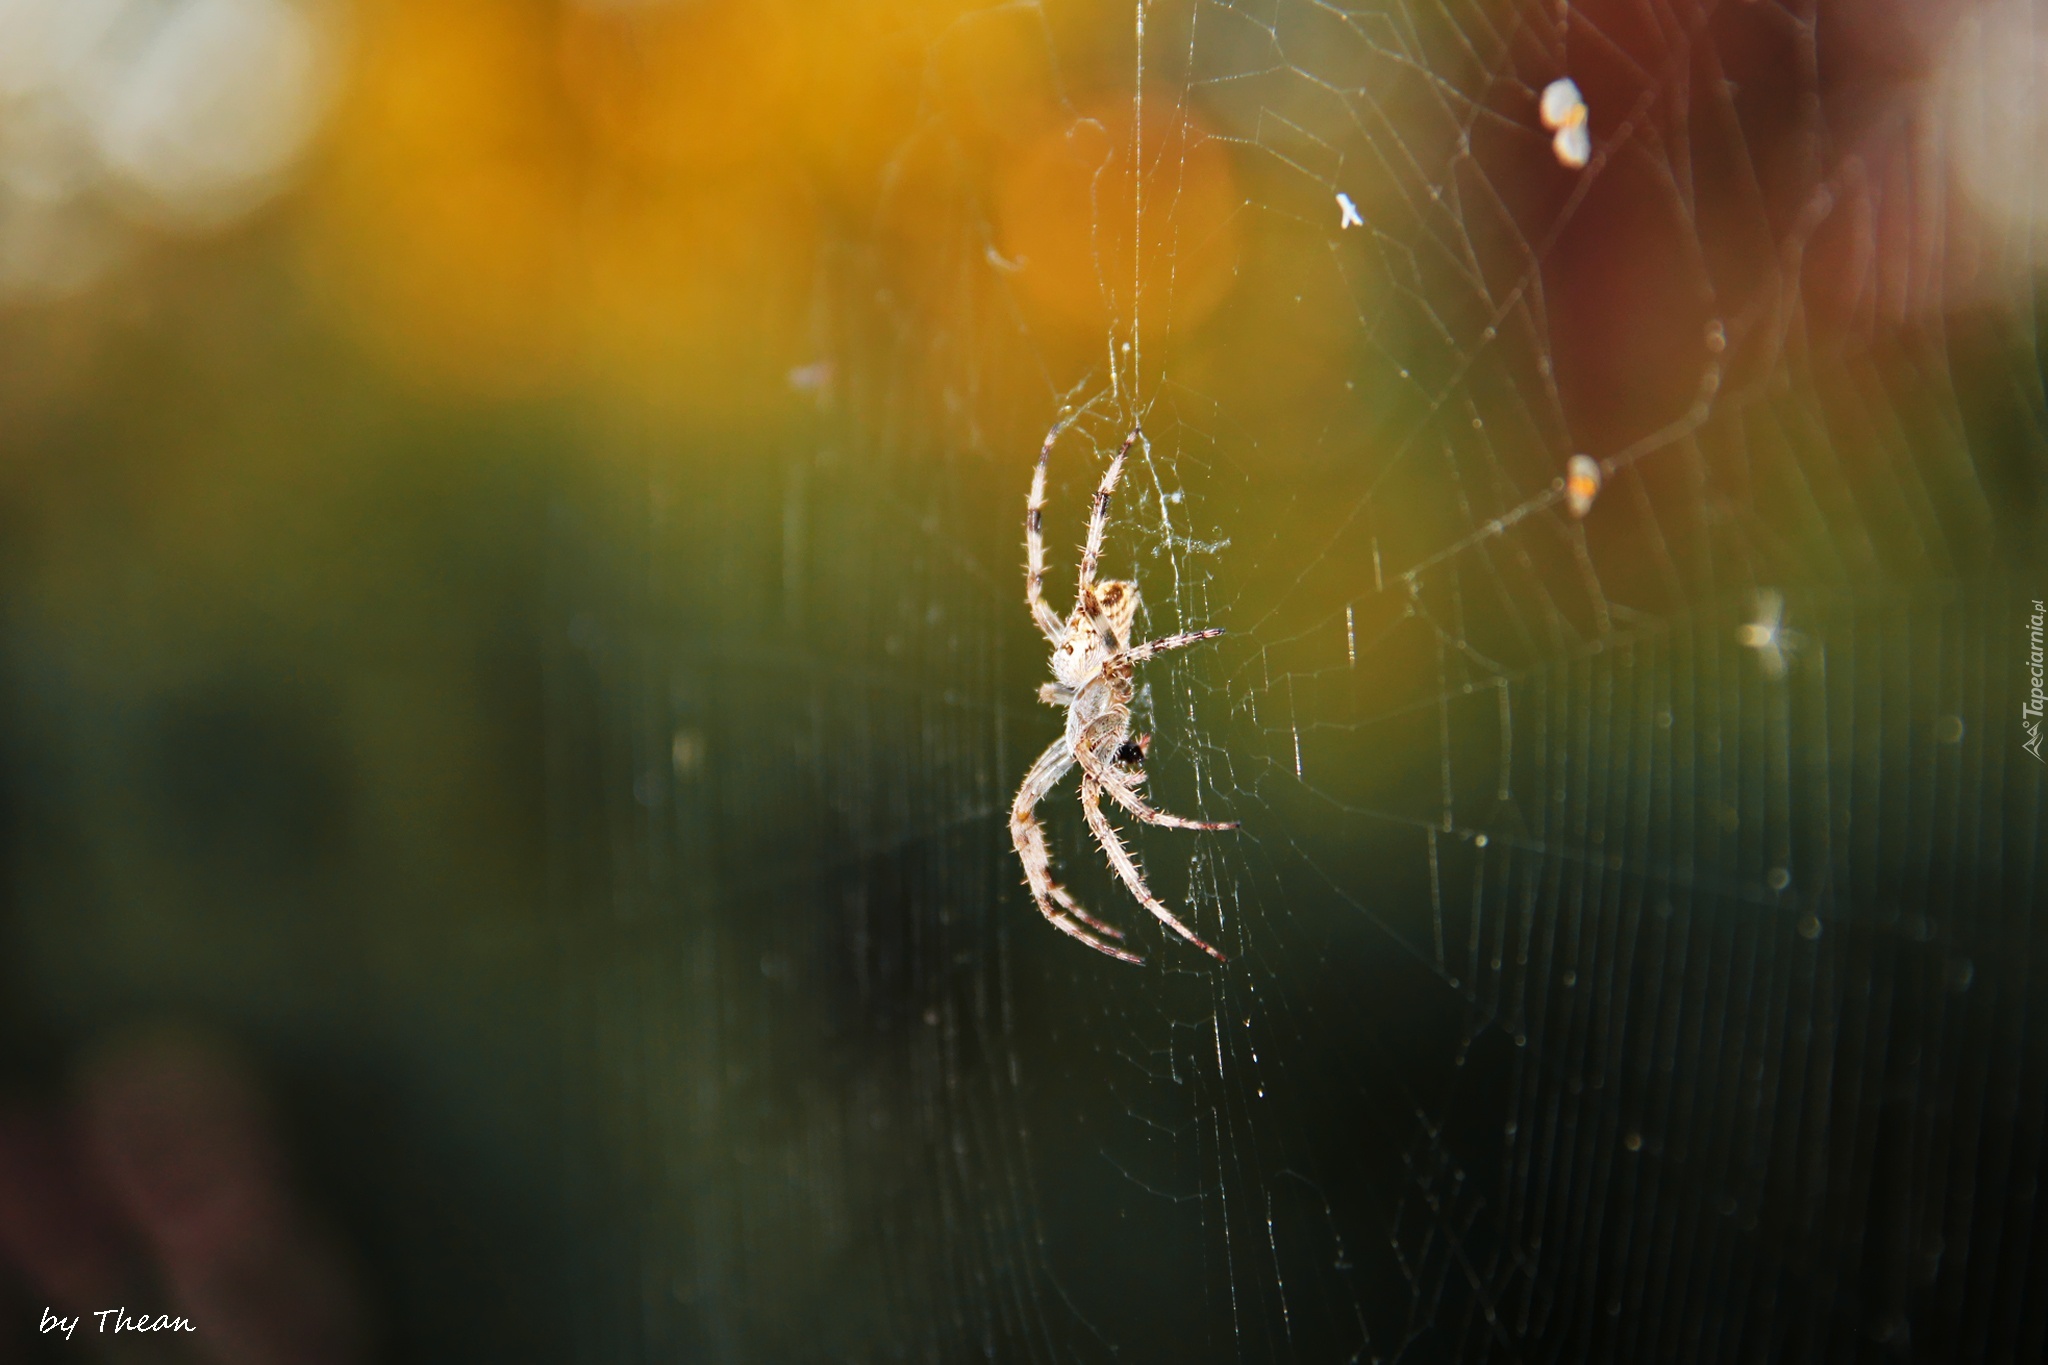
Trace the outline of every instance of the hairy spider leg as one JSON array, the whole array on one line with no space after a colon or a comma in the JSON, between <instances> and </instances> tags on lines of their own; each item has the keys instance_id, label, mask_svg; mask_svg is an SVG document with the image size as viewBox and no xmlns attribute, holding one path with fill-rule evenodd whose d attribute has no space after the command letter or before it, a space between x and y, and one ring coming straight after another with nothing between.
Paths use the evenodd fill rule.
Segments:
<instances>
[{"instance_id":1,"label":"hairy spider leg","mask_svg":"<svg viewBox=\"0 0 2048 1365\"><path fill-rule=\"evenodd\" d=\"M1222 636L1227 632L1223 627L1214 627L1153 640L1132 647L1126 654L1126 661L1134 667L1159 654L1187 647L1200 642Z\"/></svg>"},{"instance_id":2,"label":"hairy spider leg","mask_svg":"<svg viewBox=\"0 0 2048 1365\"><path fill-rule=\"evenodd\" d=\"M1123 933L1086 912L1051 878L1050 851L1042 828L1035 819L1034 808L1075 762L1064 737L1054 741L1039 757L1027 774L1014 802L1010 820L1013 843L1025 871L1027 883L1042 914L1059 929L1104 954L1132 964L1142 964L1143 958L1103 940L1098 934L1121 940Z\"/></svg>"},{"instance_id":3,"label":"hairy spider leg","mask_svg":"<svg viewBox=\"0 0 2048 1365\"><path fill-rule=\"evenodd\" d=\"M1075 748L1074 756L1086 776L1100 784L1121 807L1144 822L1164 827L1208 831L1224 831L1238 828L1238 822L1206 822L1183 817L1152 807L1137 794L1134 784L1127 780L1114 765L1114 756L1128 730L1128 710L1116 704L1084 730Z\"/></svg>"},{"instance_id":4,"label":"hairy spider leg","mask_svg":"<svg viewBox=\"0 0 2048 1365\"><path fill-rule=\"evenodd\" d=\"M1087 535L1079 570L1077 608L1086 611L1093 622L1102 629L1100 606L1094 600L1093 590L1111 497L1120 478L1126 455L1141 435L1141 427L1135 424L1116 452L1092 499Z\"/></svg>"},{"instance_id":5,"label":"hairy spider leg","mask_svg":"<svg viewBox=\"0 0 2048 1365\"><path fill-rule=\"evenodd\" d=\"M1148 805L1129 782L1120 780L1113 769L1104 769L1093 775L1098 782L1123 809L1142 821L1161 827L1213 832L1234 830L1240 827L1237 821L1219 822L1198 821L1163 811Z\"/></svg>"},{"instance_id":6,"label":"hairy spider leg","mask_svg":"<svg viewBox=\"0 0 2048 1365\"><path fill-rule=\"evenodd\" d=\"M1051 643L1058 644L1065 635L1065 624L1042 597L1044 558L1042 518L1046 495L1047 470L1050 453L1057 440L1074 418L1070 416L1054 425L1043 443L1027 501L1026 526L1027 570L1027 604L1040 631Z\"/></svg>"},{"instance_id":7,"label":"hairy spider leg","mask_svg":"<svg viewBox=\"0 0 2048 1365\"><path fill-rule=\"evenodd\" d=\"M1227 957L1197 935L1150 892L1134 860L1100 807L1101 785L1096 778L1084 772L1081 790L1081 802L1090 827L1114 869L1136 899L1160 920L1184 938L1219 962L1228 962Z\"/></svg>"}]
</instances>

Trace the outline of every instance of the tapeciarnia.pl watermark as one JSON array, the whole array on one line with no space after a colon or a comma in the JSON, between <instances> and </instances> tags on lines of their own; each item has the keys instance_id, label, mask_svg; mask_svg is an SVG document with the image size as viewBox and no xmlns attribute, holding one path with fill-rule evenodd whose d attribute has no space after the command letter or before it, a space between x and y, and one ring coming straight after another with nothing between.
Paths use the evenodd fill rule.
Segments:
<instances>
[{"instance_id":1,"label":"tapeciarnia.pl watermark","mask_svg":"<svg viewBox=\"0 0 2048 1365\"><path fill-rule=\"evenodd\" d=\"M59 1330L68 1341L85 1316L93 1316L97 1321L98 1334L149 1333L164 1331L177 1332L193 1332L197 1330L186 1318L146 1314L132 1315L123 1307L64 1317L45 1307L40 1330L44 1334Z\"/></svg>"},{"instance_id":2,"label":"tapeciarnia.pl watermark","mask_svg":"<svg viewBox=\"0 0 2048 1365\"><path fill-rule=\"evenodd\" d=\"M2048 763L2043 754L2043 724L2044 708L2048 708L2048 691L2044 691L2044 621L2048 621L2048 608L2041 599L2032 602L2032 612L2029 622L2029 641L2028 668L2030 676L2030 689L2022 711L2022 725L2028 737L2022 747L2040 762Z\"/></svg>"}]
</instances>

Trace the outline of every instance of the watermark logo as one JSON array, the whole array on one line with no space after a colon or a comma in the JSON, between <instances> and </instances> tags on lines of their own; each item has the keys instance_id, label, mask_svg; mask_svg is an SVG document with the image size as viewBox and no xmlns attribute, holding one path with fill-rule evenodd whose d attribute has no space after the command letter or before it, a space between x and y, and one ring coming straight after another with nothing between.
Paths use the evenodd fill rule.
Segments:
<instances>
[{"instance_id":1,"label":"watermark logo","mask_svg":"<svg viewBox=\"0 0 2048 1365\"><path fill-rule=\"evenodd\" d=\"M2048 622L2048 608L2041 599L2033 600L2029 626L2029 642L2028 665L2030 680L2029 692L2022 710L2022 727L2028 737L2022 747L2039 762L2048 763L2043 754L2043 725L2044 709L2048 709L2048 691L2044 691L2044 622Z\"/></svg>"}]
</instances>

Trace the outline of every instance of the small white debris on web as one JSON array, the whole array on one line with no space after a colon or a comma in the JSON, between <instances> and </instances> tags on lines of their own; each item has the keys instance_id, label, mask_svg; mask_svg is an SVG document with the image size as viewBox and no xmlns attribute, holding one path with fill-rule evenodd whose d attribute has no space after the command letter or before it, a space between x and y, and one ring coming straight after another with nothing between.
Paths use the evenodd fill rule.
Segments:
<instances>
[{"instance_id":1,"label":"small white debris on web","mask_svg":"<svg viewBox=\"0 0 2048 1365\"><path fill-rule=\"evenodd\" d=\"M1576 454L1568 462L1567 473L1564 486L1568 508L1574 518L1583 518L1590 510L1602 486L1602 473L1599 463L1584 454Z\"/></svg>"},{"instance_id":2,"label":"small white debris on web","mask_svg":"<svg viewBox=\"0 0 2048 1365\"><path fill-rule=\"evenodd\" d=\"M827 360L793 368L788 372L787 381L792 390L807 393L821 393L830 388L834 372L833 364Z\"/></svg>"},{"instance_id":3,"label":"small white debris on web","mask_svg":"<svg viewBox=\"0 0 2048 1365\"><path fill-rule=\"evenodd\" d=\"M1799 643L1797 634L1783 629L1784 605L1783 595L1775 589L1764 589L1757 593L1754 620L1739 627L1737 637L1742 645L1757 651L1760 665L1766 677L1774 680L1784 677L1788 656Z\"/></svg>"},{"instance_id":4,"label":"small white debris on web","mask_svg":"<svg viewBox=\"0 0 2048 1365\"><path fill-rule=\"evenodd\" d=\"M1544 127L1554 133L1553 151L1560 164L1570 169L1582 169L1590 159L1591 146L1588 125L1589 111L1575 83L1568 78L1559 78L1546 87L1541 96L1539 114Z\"/></svg>"},{"instance_id":5,"label":"small white debris on web","mask_svg":"<svg viewBox=\"0 0 2048 1365\"><path fill-rule=\"evenodd\" d=\"M1553 151L1560 164L1570 169L1581 169L1587 165L1591 151L1590 137L1586 127L1582 122L1560 130L1553 139Z\"/></svg>"},{"instance_id":6,"label":"small white debris on web","mask_svg":"<svg viewBox=\"0 0 2048 1365\"><path fill-rule=\"evenodd\" d=\"M1573 122L1583 121L1585 114L1584 100L1575 82L1568 78L1559 78L1548 85L1541 95L1539 113L1545 129L1555 131Z\"/></svg>"},{"instance_id":7,"label":"small white debris on web","mask_svg":"<svg viewBox=\"0 0 2048 1365\"><path fill-rule=\"evenodd\" d=\"M1354 226L1364 227L1364 221L1354 202L1347 193L1340 192L1335 195L1336 202L1340 210L1340 231Z\"/></svg>"}]
</instances>

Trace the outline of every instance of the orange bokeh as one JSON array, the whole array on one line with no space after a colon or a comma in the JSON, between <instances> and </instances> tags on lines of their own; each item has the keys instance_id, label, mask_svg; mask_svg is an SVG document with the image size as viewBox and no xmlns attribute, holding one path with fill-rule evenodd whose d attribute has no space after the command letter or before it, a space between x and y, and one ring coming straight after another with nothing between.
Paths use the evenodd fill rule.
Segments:
<instances>
[{"instance_id":1,"label":"orange bokeh","mask_svg":"<svg viewBox=\"0 0 2048 1365\"><path fill-rule=\"evenodd\" d=\"M308 215L307 260L321 291L397 368L427 384L485 396L530 395L582 385L714 416L743 418L780 397L788 368L803 360L821 213L881 193L884 162L912 134L924 56L962 0L938 0L877 16L872 6L698 3L600 9L495 0L377 0L362 11L357 58Z\"/></svg>"},{"instance_id":2,"label":"orange bokeh","mask_svg":"<svg viewBox=\"0 0 2048 1365\"><path fill-rule=\"evenodd\" d=\"M575 351L565 273L576 248L577 146L550 78L554 63L552 26L535 7L476 0L409 0L364 8L357 57L336 123L328 166L313 191L306 255L319 290L403 371L431 382L487 392L521 391L559 379Z\"/></svg>"},{"instance_id":3,"label":"orange bokeh","mask_svg":"<svg viewBox=\"0 0 2048 1365\"><path fill-rule=\"evenodd\" d=\"M1000 248L1013 266L1019 295L1041 320L1096 332L1137 318L1147 331L1191 328L1209 315L1228 292L1239 263L1242 199L1226 145L1209 133L1192 110L1156 93L1146 99L1141 126L1129 98L1102 99L1042 134L1004 171L996 194ZM1134 144L1142 165L1142 229L1139 225L1139 180L1132 175ZM1133 274L1133 245L1142 230L1141 267Z\"/></svg>"},{"instance_id":4,"label":"orange bokeh","mask_svg":"<svg viewBox=\"0 0 2048 1365\"><path fill-rule=\"evenodd\" d=\"M980 258L992 231L999 265L1033 321L1091 344L1140 315L1150 335L1199 323L1227 293L1239 267L1241 197L1229 152L1188 109L1149 91L1143 123L1143 250L1134 254L1133 104L1119 97L1073 105L1060 96L1043 24L1024 12L965 13L964 0L935 0L883 10L850 1L803 6L726 0L608 8L497 0L373 0L361 11L356 59L307 216L307 262L323 294L374 348L419 383L486 396L605 392L696 416L747 422L786 397L788 371L807 362L833 227L872 229L915 249L886 253L893 286L911 297L957 268L957 246Z\"/></svg>"},{"instance_id":5,"label":"orange bokeh","mask_svg":"<svg viewBox=\"0 0 2048 1365\"><path fill-rule=\"evenodd\" d=\"M651 178L753 176L778 152L786 152L788 111L803 95L804 36L777 7L728 4L666 6L642 12L568 9L559 28L563 88L597 157Z\"/></svg>"}]
</instances>

